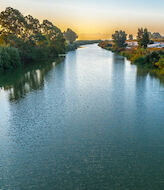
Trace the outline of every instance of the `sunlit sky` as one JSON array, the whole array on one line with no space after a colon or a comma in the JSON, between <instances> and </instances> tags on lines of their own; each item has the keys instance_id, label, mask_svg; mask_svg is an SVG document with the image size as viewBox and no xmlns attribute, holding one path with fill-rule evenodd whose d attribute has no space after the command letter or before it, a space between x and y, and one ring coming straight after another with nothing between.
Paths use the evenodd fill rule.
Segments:
<instances>
[{"instance_id":1,"label":"sunlit sky","mask_svg":"<svg viewBox=\"0 0 164 190\"><path fill-rule=\"evenodd\" d=\"M6 7L10 6L19 10L25 15L30 14L35 17L39 18L40 20L47 19L51 21L63 31L67 28L71 28L79 35L79 39L104 39L111 38L111 34L116 30L120 29L124 30L128 33L136 34L138 27L147 27L152 33L157 31L164 35L164 0L104 0L0 0L0 11L4 10Z\"/></svg>"}]
</instances>

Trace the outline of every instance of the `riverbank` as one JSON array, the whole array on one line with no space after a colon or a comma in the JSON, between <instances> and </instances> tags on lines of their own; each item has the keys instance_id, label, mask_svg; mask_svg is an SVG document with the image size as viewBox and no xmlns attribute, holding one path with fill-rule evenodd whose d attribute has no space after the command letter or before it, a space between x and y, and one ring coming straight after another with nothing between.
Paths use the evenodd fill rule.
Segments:
<instances>
[{"instance_id":1,"label":"riverbank","mask_svg":"<svg viewBox=\"0 0 164 190\"><path fill-rule=\"evenodd\" d=\"M5 71L11 71L21 66L22 66L35 63L35 62L42 61L48 59L55 59L60 56L60 52L57 53L59 54L52 54L50 51L50 49L41 48L33 49L34 50L27 53L26 54L27 57L24 61L23 57L25 53L24 52L22 56L22 49L20 49L13 47L3 46L5 47L0 46L0 71L1 73ZM60 51L65 54L66 53L70 51L73 51L79 48L80 46L85 45L97 43L99 43L102 41L100 40L80 40L76 41L71 44L67 44L64 49L66 50Z\"/></svg>"},{"instance_id":2,"label":"riverbank","mask_svg":"<svg viewBox=\"0 0 164 190\"><path fill-rule=\"evenodd\" d=\"M19 68L28 66L29 65L34 65L38 62L46 62L46 60L53 60L60 56L60 52L56 53L55 54L52 50L51 52L51 48L43 48L29 47L29 48L28 52L26 48L25 52L24 49L20 48L21 49L17 48L8 46L0 46L0 71L1 73L10 72ZM61 51L61 53L65 53L65 51Z\"/></svg>"},{"instance_id":3,"label":"riverbank","mask_svg":"<svg viewBox=\"0 0 164 190\"><path fill-rule=\"evenodd\" d=\"M141 67L143 67L143 69L145 69L149 70L149 73L154 74L160 77L164 77L164 48L158 49L160 48L146 48L148 49L134 47L129 49L127 48L122 48L118 49L114 48L111 42L109 41L105 41L98 44L100 47L109 51L111 51L127 58L133 64L135 64Z\"/></svg>"},{"instance_id":4,"label":"riverbank","mask_svg":"<svg viewBox=\"0 0 164 190\"><path fill-rule=\"evenodd\" d=\"M76 41L71 44L71 43L66 46L66 50L67 52L76 50L78 48L83 45L85 45L97 43L101 43L101 40L78 40Z\"/></svg>"}]
</instances>

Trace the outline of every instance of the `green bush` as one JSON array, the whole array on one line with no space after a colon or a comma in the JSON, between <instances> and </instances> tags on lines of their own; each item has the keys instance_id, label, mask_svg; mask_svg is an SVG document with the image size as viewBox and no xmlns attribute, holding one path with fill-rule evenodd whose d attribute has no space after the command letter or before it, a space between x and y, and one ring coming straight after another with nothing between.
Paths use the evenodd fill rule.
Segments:
<instances>
[{"instance_id":1,"label":"green bush","mask_svg":"<svg viewBox=\"0 0 164 190\"><path fill-rule=\"evenodd\" d=\"M158 62L155 63L155 67L156 66L160 69L164 69L164 56L161 56Z\"/></svg>"},{"instance_id":2,"label":"green bush","mask_svg":"<svg viewBox=\"0 0 164 190\"><path fill-rule=\"evenodd\" d=\"M75 43L70 44L70 42L66 47L66 51L68 52L69 51L73 51L77 49L78 47L79 46Z\"/></svg>"},{"instance_id":3,"label":"green bush","mask_svg":"<svg viewBox=\"0 0 164 190\"><path fill-rule=\"evenodd\" d=\"M161 52L155 51L151 52L150 52L145 55L135 56L134 54L134 57L133 55L134 63L139 64L146 65L150 67L156 67L156 64L160 59L163 53L161 50Z\"/></svg>"},{"instance_id":4,"label":"green bush","mask_svg":"<svg viewBox=\"0 0 164 190\"><path fill-rule=\"evenodd\" d=\"M0 70L7 70L15 68L21 65L21 63L19 53L17 49L12 47L0 47Z\"/></svg>"}]
</instances>

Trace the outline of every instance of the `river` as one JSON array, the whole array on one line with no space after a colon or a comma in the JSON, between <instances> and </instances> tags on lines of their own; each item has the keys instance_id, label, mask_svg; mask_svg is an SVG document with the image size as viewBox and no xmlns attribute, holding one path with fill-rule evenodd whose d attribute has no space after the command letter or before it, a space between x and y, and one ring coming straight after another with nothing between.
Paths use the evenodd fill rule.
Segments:
<instances>
[{"instance_id":1,"label":"river","mask_svg":"<svg viewBox=\"0 0 164 190\"><path fill-rule=\"evenodd\" d=\"M69 52L64 60L56 60L52 63L39 65L0 76L0 189L5 190L146 190L163 189L164 185L164 84L158 79L137 68L124 58L103 49L95 45L87 45L75 51Z\"/></svg>"}]
</instances>

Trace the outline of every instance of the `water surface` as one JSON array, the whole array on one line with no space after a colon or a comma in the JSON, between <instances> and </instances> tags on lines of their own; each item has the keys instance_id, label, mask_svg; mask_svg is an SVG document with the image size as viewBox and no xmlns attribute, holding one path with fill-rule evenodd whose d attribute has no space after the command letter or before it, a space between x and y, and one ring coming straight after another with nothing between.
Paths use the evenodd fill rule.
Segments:
<instances>
[{"instance_id":1,"label":"water surface","mask_svg":"<svg viewBox=\"0 0 164 190\"><path fill-rule=\"evenodd\" d=\"M138 69L124 58L102 49L95 45L88 45L83 48L68 53L64 61L56 60L51 64L41 64L37 66L24 69L5 75L0 76L0 189L5 190L122 190L158 190L163 189L164 185L164 85L157 79Z\"/></svg>"}]
</instances>

